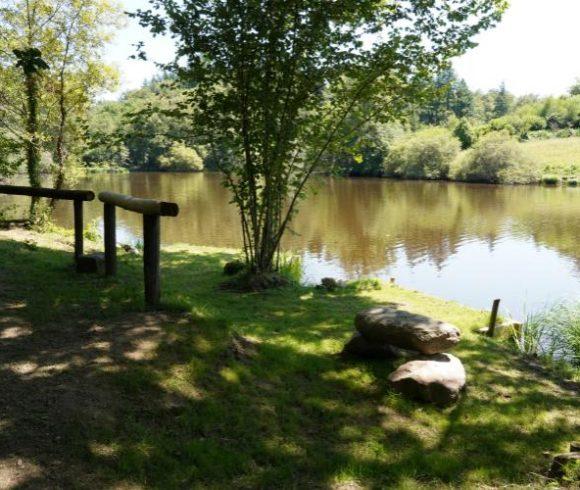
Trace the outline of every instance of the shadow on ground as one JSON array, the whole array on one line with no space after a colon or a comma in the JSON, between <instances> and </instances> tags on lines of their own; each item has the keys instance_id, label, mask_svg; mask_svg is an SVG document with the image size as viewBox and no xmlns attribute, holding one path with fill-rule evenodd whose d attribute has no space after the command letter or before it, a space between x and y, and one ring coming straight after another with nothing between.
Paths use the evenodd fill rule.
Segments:
<instances>
[{"instance_id":1,"label":"shadow on ground","mask_svg":"<svg viewBox=\"0 0 580 490\"><path fill-rule=\"evenodd\" d=\"M136 486L152 488L314 488L400 487L406 485L454 485L527 483L548 464L541 452L557 450L578 435L578 393L530 369L509 352L485 340L467 338L457 353L465 362L472 384L458 406L442 411L403 400L389 391L385 381L393 366L387 363L346 361L336 355L351 330L353 313L374 303L371 297L350 291L332 295L304 288L261 294L240 295L217 290L219 272L227 254L192 255L177 251L164 255L164 284L165 312L149 313L142 311L139 257L123 256L120 275L115 279L75 275L70 266L71 254L0 241L0 387L0 488L94 488ZM255 354L232 352L231 333L235 331L256 342Z\"/></svg>"}]
</instances>

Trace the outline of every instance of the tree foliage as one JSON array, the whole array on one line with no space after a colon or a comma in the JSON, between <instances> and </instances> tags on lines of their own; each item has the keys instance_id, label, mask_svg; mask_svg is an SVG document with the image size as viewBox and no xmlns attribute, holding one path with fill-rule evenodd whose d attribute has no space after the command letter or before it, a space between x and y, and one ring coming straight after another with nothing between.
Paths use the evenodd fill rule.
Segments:
<instances>
[{"instance_id":1,"label":"tree foliage","mask_svg":"<svg viewBox=\"0 0 580 490\"><path fill-rule=\"evenodd\" d=\"M482 138L473 149L465 155L456 172L455 177L460 180L475 182L520 184L524 184L538 181L539 177L536 166L523 154L514 139L504 133L492 133Z\"/></svg>"},{"instance_id":2,"label":"tree foliage","mask_svg":"<svg viewBox=\"0 0 580 490\"><path fill-rule=\"evenodd\" d=\"M117 73L102 61L102 51L119 21L119 13L116 7L107 0L5 0L0 8L0 130L22 150L26 150L30 184L34 186L40 185L39 164L41 152L50 155L54 186L59 187L64 185L68 167L82 152L84 120L91 102L99 91L114 86Z\"/></svg>"},{"instance_id":3,"label":"tree foliage","mask_svg":"<svg viewBox=\"0 0 580 490\"><path fill-rule=\"evenodd\" d=\"M459 152L460 145L457 139L447 130L443 128L425 128L402 139L393 145L385 163L385 175L411 179L444 179L448 177L451 164Z\"/></svg>"},{"instance_id":4,"label":"tree foliage","mask_svg":"<svg viewBox=\"0 0 580 490\"><path fill-rule=\"evenodd\" d=\"M154 34L170 33L177 43L177 58L172 67L178 75L192 85L189 98L196 127L210 146L228 146L233 157L220 163L227 186L231 189L241 217L246 258L254 273L266 273L275 269L281 239L305 190L308 179L321 163L324 155L338 140L338 135L354 131L356 127L345 128L352 115L364 110L369 117L386 121L395 119L422 96L426 80L445 66L448 60L473 45L470 38L497 21L506 5L500 0L415 1L403 0L388 2L373 0L322 2L318 0L150 0L153 9L136 12L143 25L149 26Z\"/></svg>"}]
</instances>

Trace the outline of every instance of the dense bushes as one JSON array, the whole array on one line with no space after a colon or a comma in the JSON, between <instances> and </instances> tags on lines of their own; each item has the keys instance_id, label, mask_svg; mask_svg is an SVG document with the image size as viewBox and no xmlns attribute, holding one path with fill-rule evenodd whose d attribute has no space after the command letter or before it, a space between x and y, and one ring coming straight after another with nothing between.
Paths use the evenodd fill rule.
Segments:
<instances>
[{"instance_id":1,"label":"dense bushes","mask_svg":"<svg viewBox=\"0 0 580 490\"><path fill-rule=\"evenodd\" d=\"M187 146L182 143L174 142L164 155L160 156L158 160L160 169L166 171L199 171L203 170L203 159L197 150Z\"/></svg>"},{"instance_id":2,"label":"dense bushes","mask_svg":"<svg viewBox=\"0 0 580 490\"><path fill-rule=\"evenodd\" d=\"M444 179L448 177L451 163L460 151L459 140L452 135L448 130L441 128L428 128L417 132L401 139L393 145L384 165L385 175L411 179Z\"/></svg>"},{"instance_id":3,"label":"dense bushes","mask_svg":"<svg viewBox=\"0 0 580 490\"><path fill-rule=\"evenodd\" d=\"M463 156L453 174L456 179L473 182L522 184L536 182L539 178L537 169L533 162L523 154L518 146L517 142L504 133L491 133L481 139L475 147Z\"/></svg>"}]
</instances>

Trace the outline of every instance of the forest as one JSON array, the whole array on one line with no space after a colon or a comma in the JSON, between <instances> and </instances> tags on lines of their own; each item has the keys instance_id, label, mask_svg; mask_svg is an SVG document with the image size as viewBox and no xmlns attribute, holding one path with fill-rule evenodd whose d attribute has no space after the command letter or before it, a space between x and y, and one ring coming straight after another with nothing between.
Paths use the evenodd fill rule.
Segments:
<instances>
[{"instance_id":1,"label":"forest","mask_svg":"<svg viewBox=\"0 0 580 490\"><path fill-rule=\"evenodd\" d=\"M408 109L400 120L386 123L372 120L363 124L355 135L346 135L342 148L326 155L323 172L333 175L388 177L419 179L444 179L506 183L531 183L552 173L569 180L572 185L580 167L580 90L580 81L570 88L570 93L559 97L513 96L503 84L497 89L486 92L474 91L449 68L433 79L429 98L422 104ZM126 93L117 101L100 101L92 107L87 120L87 148L82 157L83 165L91 171L130 170L159 171L182 171L217 170L216 161L227 152L226 148L208 148L196 134L189 119L179 117L179 106L187 95L187 88L168 76L149 82L140 89ZM554 140L568 139L565 152L554 162L545 153L553 154Z\"/></svg>"},{"instance_id":2,"label":"forest","mask_svg":"<svg viewBox=\"0 0 580 490\"><path fill-rule=\"evenodd\" d=\"M219 163L232 154L225 144L211 144L195 124L188 96L195 87L169 72L148 81L140 89L125 92L116 100L106 100L105 95L117 86L119 71L102 59L102 49L119 26L121 14L105 2L93 2L87 13L73 2L53 16L39 9L35 17L27 18L18 13L18 2L14 2L13 9L6 9L0 42L0 178L27 171L34 186L41 174L50 175L56 188L72 182L83 172L154 171L186 171L217 170ZM489 92L474 91L449 67L422 81L422 96L392 117L387 114L373 116L363 110L349 116L356 131L345 131L327 151L317 171L331 175L450 180L498 183L556 183L563 181L576 186L580 159L580 79L563 95L556 97L514 96L504 84ZM44 49L27 52L9 49L30 35L42 37Z\"/></svg>"}]
</instances>

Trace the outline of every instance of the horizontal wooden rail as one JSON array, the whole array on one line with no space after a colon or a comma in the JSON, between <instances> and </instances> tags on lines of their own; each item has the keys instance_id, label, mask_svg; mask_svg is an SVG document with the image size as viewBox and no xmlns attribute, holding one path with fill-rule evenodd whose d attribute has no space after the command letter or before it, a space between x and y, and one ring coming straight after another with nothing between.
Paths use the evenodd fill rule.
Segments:
<instances>
[{"instance_id":1,"label":"horizontal wooden rail","mask_svg":"<svg viewBox=\"0 0 580 490\"><path fill-rule=\"evenodd\" d=\"M104 204L104 233L105 255L105 273L110 276L115 275L117 268L116 233L116 207L143 214L143 260L145 301L148 307L156 308L159 304L161 291L160 264L160 216L176 217L179 212L178 204L173 203L141 198L110 192L101 192L98 197Z\"/></svg>"},{"instance_id":2,"label":"horizontal wooden rail","mask_svg":"<svg viewBox=\"0 0 580 490\"><path fill-rule=\"evenodd\" d=\"M100 200L106 204L108 204L145 215L168 216L174 217L178 215L179 211L177 203L165 202L149 199L138 198L131 196L110 192L101 192L98 196Z\"/></svg>"},{"instance_id":3,"label":"horizontal wooden rail","mask_svg":"<svg viewBox=\"0 0 580 490\"><path fill-rule=\"evenodd\" d=\"M35 197L39 197L73 201L74 219L74 254L77 271L80 272L79 263L82 260L84 247L83 240L83 201L92 201L95 197L94 191L86 190L66 190L47 188L42 188L22 186L0 185L0 194L18 195Z\"/></svg>"},{"instance_id":4,"label":"horizontal wooden rail","mask_svg":"<svg viewBox=\"0 0 580 490\"><path fill-rule=\"evenodd\" d=\"M23 186L0 185L0 194L20 195L25 196L50 198L66 200L83 201L92 201L95 197L94 192L87 190L64 190L48 188L39 188Z\"/></svg>"}]
</instances>

